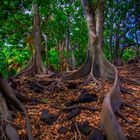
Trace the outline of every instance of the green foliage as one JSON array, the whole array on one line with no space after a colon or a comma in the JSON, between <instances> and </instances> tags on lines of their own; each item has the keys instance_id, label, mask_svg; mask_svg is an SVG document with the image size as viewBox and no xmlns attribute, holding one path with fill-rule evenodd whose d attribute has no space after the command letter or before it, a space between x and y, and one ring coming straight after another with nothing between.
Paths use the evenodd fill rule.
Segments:
<instances>
[{"instance_id":1,"label":"green foliage","mask_svg":"<svg viewBox=\"0 0 140 140\"><path fill-rule=\"evenodd\" d=\"M82 65L86 58L86 48L82 47L80 49L76 49L75 52L76 62L76 66L78 66Z\"/></svg>"},{"instance_id":2,"label":"green foliage","mask_svg":"<svg viewBox=\"0 0 140 140\"><path fill-rule=\"evenodd\" d=\"M132 59L135 55L135 53L134 49L130 48L129 48L125 49L125 50L123 54L123 58L125 61L128 60Z\"/></svg>"},{"instance_id":3,"label":"green foliage","mask_svg":"<svg viewBox=\"0 0 140 140\"><path fill-rule=\"evenodd\" d=\"M11 1L7 0L1 1L0 10L0 71L6 76L14 74L23 68L28 62L32 54L26 40L27 36L32 34L32 29L33 11L32 6L34 1L38 4L39 8L41 23L41 34L43 33L47 36L47 41L43 39L42 34L41 37L42 51L43 57L43 61L46 61L46 53L44 47L47 43L48 49L48 60L47 64L51 65L56 70L60 70L60 58L59 54L57 50L59 45L63 45L64 51L63 53L65 57L67 56L72 57L72 50L66 53L66 39L69 35L71 48L74 48L75 44L78 46L74 49L74 54L76 58L76 66L80 66L84 61L86 57L86 51L88 40L88 31L87 27L86 22L80 0L36 0L32 1L20 0ZM136 37L135 33L137 32L139 38L140 27L138 23L139 23L139 2L131 0L121 1L122 0L115 1L109 0L105 2L105 17L104 40L104 51L105 55L109 60L111 57L110 48L112 45L112 54L115 54L116 48L116 35L119 39L119 56L123 47L136 42ZM134 48L127 48L124 52L122 58L125 60L131 59L135 54ZM91 0L92 3L97 4L98 0ZM112 32L112 42L110 40ZM68 35L68 29L70 32ZM116 27L119 26L119 28Z\"/></svg>"},{"instance_id":4,"label":"green foliage","mask_svg":"<svg viewBox=\"0 0 140 140\"><path fill-rule=\"evenodd\" d=\"M51 48L53 49L50 49L48 56L49 54L49 61L48 59L49 63L50 64L52 65L50 66L57 70L58 69L59 69L60 64L59 60L59 56L58 52L55 48Z\"/></svg>"},{"instance_id":5,"label":"green foliage","mask_svg":"<svg viewBox=\"0 0 140 140\"><path fill-rule=\"evenodd\" d=\"M12 47L14 46L5 46L1 49L0 54L0 72L7 77L7 76L12 74L12 75L16 74L19 70L21 70L23 66L27 63L27 59L28 61L31 55L28 47L22 48L23 47L18 48L17 46Z\"/></svg>"},{"instance_id":6,"label":"green foliage","mask_svg":"<svg viewBox=\"0 0 140 140\"><path fill-rule=\"evenodd\" d=\"M110 60L110 54L108 44L107 46L105 43L104 47L103 51L104 49L104 54L107 59Z\"/></svg>"}]
</instances>

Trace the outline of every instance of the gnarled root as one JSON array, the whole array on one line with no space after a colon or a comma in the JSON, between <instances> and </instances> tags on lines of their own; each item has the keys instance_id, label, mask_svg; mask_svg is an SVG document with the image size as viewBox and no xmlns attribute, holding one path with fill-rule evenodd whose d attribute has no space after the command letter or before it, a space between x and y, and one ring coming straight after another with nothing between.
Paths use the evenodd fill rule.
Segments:
<instances>
[{"instance_id":1,"label":"gnarled root","mask_svg":"<svg viewBox=\"0 0 140 140\"><path fill-rule=\"evenodd\" d=\"M124 121L130 124L136 123L136 122L128 119L120 110L119 108L116 113L123 119L126 120ZM137 111L139 117L140 113L139 115L140 112L139 110L136 106L126 103L128 102L122 102L121 106L126 106L133 109Z\"/></svg>"},{"instance_id":2,"label":"gnarled root","mask_svg":"<svg viewBox=\"0 0 140 140\"><path fill-rule=\"evenodd\" d=\"M27 114L26 108L24 106L16 96L13 89L9 86L7 82L4 78L0 77L0 90L2 94L4 99L5 99L8 104L8 105L15 106L21 110L25 116L26 123L27 127L27 135L29 140L33 140L32 134L31 132L31 128L29 118ZM4 119L8 120L8 119L10 115L8 114L10 114L8 110L9 109L5 107L4 112L8 112L6 113L1 112L3 113L1 114L6 114L2 117L4 117ZM6 131L7 133L10 131L7 131L11 129L12 132L15 133L16 136L16 131L14 129L11 125L9 125L6 127ZM11 135L11 134L6 135L9 137L10 137L10 140L18 140L16 139L18 138L14 139L15 138L11 139ZM3 103L3 105L5 104L6 106L6 103Z\"/></svg>"},{"instance_id":3,"label":"gnarled root","mask_svg":"<svg viewBox=\"0 0 140 140\"><path fill-rule=\"evenodd\" d=\"M97 87L96 91L100 91L102 89L102 85L100 83L94 76L92 72L90 72L90 73L85 79L85 81L83 85L86 85L92 81L96 83L95 84L99 85L98 86L98 89Z\"/></svg>"},{"instance_id":4,"label":"gnarled root","mask_svg":"<svg viewBox=\"0 0 140 140\"><path fill-rule=\"evenodd\" d=\"M4 98L0 92L0 112L1 116L0 123L1 124L0 129L0 139L5 140L19 140L19 136L15 128L12 126L11 121L13 120L11 115L10 111L9 111Z\"/></svg>"},{"instance_id":5,"label":"gnarled root","mask_svg":"<svg viewBox=\"0 0 140 140\"><path fill-rule=\"evenodd\" d=\"M118 115L128 123L131 124L135 123L136 122L129 120L118 108L117 113Z\"/></svg>"},{"instance_id":6,"label":"gnarled root","mask_svg":"<svg viewBox=\"0 0 140 140\"><path fill-rule=\"evenodd\" d=\"M123 102L122 105L133 109L137 111L138 116L140 116L140 111L137 107L126 102Z\"/></svg>"},{"instance_id":7,"label":"gnarled root","mask_svg":"<svg viewBox=\"0 0 140 140\"><path fill-rule=\"evenodd\" d=\"M66 87L62 87L61 82L60 80L57 80L55 81L49 86L48 90L50 93L57 89L64 90L68 89Z\"/></svg>"},{"instance_id":8,"label":"gnarled root","mask_svg":"<svg viewBox=\"0 0 140 140\"><path fill-rule=\"evenodd\" d=\"M54 108L59 109L63 111L69 111L77 108L85 110L94 111L92 112L99 111L99 109L92 107L80 105L72 105L74 106L65 107L63 108L58 106L57 108L57 106Z\"/></svg>"},{"instance_id":9,"label":"gnarled root","mask_svg":"<svg viewBox=\"0 0 140 140\"><path fill-rule=\"evenodd\" d=\"M72 73L67 75L64 77L60 79L59 83L68 80L75 80L79 78L87 78L86 82L84 83L88 83L91 79L96 82L98 81L94 78L99 76L102 77L109 79L114 79L114 83L112 88L109 93L108 93L104 99L103 104L101 115L100 125L102 130L104 131L106 135L108 140L125 140L127 139L122 131L120 126L117 120L116 119L115 114L119 109L122 103L122 100L120 94L121 93L120 84L118 76L118 73L115 67L108 61L106 59L103 55L102 53L99 53L96 59L97 59L100 61L97 63L93 56L91 63L88 61L86 61L84 65L78 70ZM98 69L97 71L94 69ZM89 60L89 58L86 59ZM121 116L123 116L122 114Z\"/></svg>"},{"instance_id":10,"label":"gnarled root","mask_svg":"<svg viewBox=\"0 0 140 140\"><path fill-rule=\"evenodd\" d=\"M104 131L106 135L108 140L125 140L127 139L123 133L119 124L117 120L116 119L115 114L119 109L122 103L122 98L121 100L120 93L121 93L119 80L118 75L118 73L115 67L111 64L105 59L104 60L105 68L108 71L110 68L114 74L114 84L112 88L109 93L108 93L104 99L103 104L101 115L100 125L103 130ZM108 73L105 74L109 77Z\"/></svg>"},{"instance_id":11,"label":"gnarled root","mask_svg":"<svg viewBox=\"0 0 140 140\"><path fill-rule=\"evenodd\" d=\"M123 82L130 84L136 85L140 85L140 81L128 79L129 78L120 77L120 80Z\"/></svg>"},{"instance_id":12,"label":"gnarled root","mask_svg":"<svg viewBox=\"0 0 140 140\"><path fill-rule=\"evenodd\" d=\"M40 59L39 60L36 54L36 52L34 52L30 60L29 61L28 65L26 66L28 67L26 67L17 74L17 76L21 76L19 75L25 76L31 74L39 74L46 73L46 69L43 64L42 61L39 61Z\"/></svg>"}]
</instances>

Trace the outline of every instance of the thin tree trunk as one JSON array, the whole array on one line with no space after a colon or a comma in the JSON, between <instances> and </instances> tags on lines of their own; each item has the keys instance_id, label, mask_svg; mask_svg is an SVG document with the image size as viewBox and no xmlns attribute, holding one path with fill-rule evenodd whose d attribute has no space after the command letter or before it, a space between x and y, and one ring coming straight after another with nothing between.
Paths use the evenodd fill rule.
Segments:
<instances>
[{"instance_id":1,"label":"thin tree trunk","mask_svg":"<svg viewBox=\"0 0 140 140\"><path fill-rule=\"evenodd\" d=\"M139 47L138 38L136 30L135 29L135 33L136 43L136 56L138 59L139 56L140 51L139 53Z\"/></svg>"},{"instance_id":2,"label":"thin tree trunk","mask_svg":"<svg viewBox=\"0 0 140 140\"><path fill-rule=\"evenodd\" d=\"M115 64L118 65L119 53L119 39L120 39L118 34L117 33L116 31L115 40ZM119 23L117 26L117 32L119 29Z\"/></svg>"},{"instance_id":3,"label":"thin tree trunk","mask_svg":"<svg viewBox=\"0 0 140 140\"><path fill-rule=\"evenodd\" d=\"M76 59L74 54L77 44L75 43L73 48L71 48L72 52L72 59L71 57L72 61L72 69L74 70L76 66Z\"/></svg>"},{"instance_id":4,"label":"thin tree trunk","mask_svg":"<svg viewBox=\"0 0 140 140\"><path fill-rule=\"evenodd\" d=\"M66 42L66 55L67 53L66 59L67 65L66 69L67 73L69 70L69 66L71 62L69 52L70 54L70 46L71 48L70 43L70 29L68 27L67 31Z\"/></svg>"},{"instance_id":5,"label":"thin tree trunk","mask_svg":"<svg viewBox=\"0 0 140 140\"><path fill-rule=\"evenodd\" d=\"M48 56L48 50L47 39L47 35L45 35L42 31L42 34L44 38L45 44L46 56L46 66L48 70L48 63L49 65L48 59L49 61Z\"/></svg>"}]
</instances>

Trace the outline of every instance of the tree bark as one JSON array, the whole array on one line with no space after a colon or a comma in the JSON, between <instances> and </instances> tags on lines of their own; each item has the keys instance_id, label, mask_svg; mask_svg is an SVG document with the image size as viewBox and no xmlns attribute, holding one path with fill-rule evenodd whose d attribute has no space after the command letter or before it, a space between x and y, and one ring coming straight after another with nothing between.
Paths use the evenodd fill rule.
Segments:
<instances>
[{"instance_id":1,"label":"tree bark","mask_svg":"<svg viewBox=\"0 0 140 140\"><path fill-rule=\"evenodd\" d=\"M69 54L71 46L70 45L70 31L69 26L67 30L66 41L66 55L67 53L66 59L67 65L66 70L68 73L69 69L69 65L71 64L70 55Z\"/></svg>"},{"instance_id":2,"label":"tree bark","mask_svg":"<svg viewBox=\"0 0 140 140\"><path fill-rule=\"evenodd\" d=\"M27 67L20 72L19 71L19 75L37 74L39 74L46 73L46 69L43 63L41 54L41 50L40 46L41 48L40 37L40 21L39 8L37 4L35 2L33 5L34 10L33 25L33 32L32 30L33 36L33 44L35 51L34 49L32 57Z\"/></svg>"},{"instance_id":3,"label":"tree bark","mask_svg":"<svg viewBox=\"0 0 140 140\"><path fill-rule=\"evenodd\" d=\"M101 115L100 125L106 135L108 140L126 140L126 138L124 135L118 122L116 119L115 114L119 109L122 103L122 100L120 95L121 91L120 88L120 84L118 76L118 73L116 69L104 56L102 51L103 43L103 33L104 7L104 0L98 0L98 2L94 6L92 0L81 0L85 15L86 16L87 24L89 32L89 44L87 50L87 57L85 62L81 67L81 68L76 71L73 72L60 79L59 83L60 82L67 80L74 80L80 78L87 78L87 80L91 79L96 81L95 77L99 77L111 79L114 79L114 83L112 88L109 93L108 93L104 99Z\"/></svg>"},{"instance_id":4,"label":"tree bark","mask_svg":"<svg viewBox=\"0 0 140 140\"><path fill-rule=\"evenodd\" d=\"M139 45L138 38L136 30L135 31L136 44L136 57L139 58L139 52L140 54L139 49Z\"/></svg>"},{"instance_id":5,"label":"tree bark","mask_svg":"<svg viewBox=\"0 0 140 140\"><path fill-rule=\"evenodd\" d=\"M49 65L48 59L49 61L48 56L48 50L47 39L47 35L45 35L42 31L42 34L44 38L45 44L46 56L46 66L48 70L48 63Z\"/></svg>"},{"instance_id":6,"label":"tree bark","mask_svg":"<svg viewBox=\"0 0 140 140\"><path fill-rule=\"evenodd\" d=\"M0 74L0 93L1 91L0 96L0 112L2 116L2 122L4 121L8 123L5 128L4 133L6 133L6 137L4 134L4 140L19 140L19 137L16 131L12 125L11 124L11 123L13 120L12 116L9 111L8 106L15 107L21 111L22 111L25 116L26 123L27 129L27 135L29 140L33 140L32 134L31 131L30 121L28 115L27 117L27 112L25 107L24 106L16 96L16 94L14 90L9 86L6 80L7 79L4 79Z\"/></svg>"},{"instance_id":7,"label":"tree bark","mask_svg":"<svg viewBox=\"0 0 140 140\"><path fill-rule=\"evenodd\" d=\"M75 43L73 48L71 48L72 52L72 69L74 70L76 66L76 63L75 54L74 54L77 44Z\"/></svg>"}]
</instances>

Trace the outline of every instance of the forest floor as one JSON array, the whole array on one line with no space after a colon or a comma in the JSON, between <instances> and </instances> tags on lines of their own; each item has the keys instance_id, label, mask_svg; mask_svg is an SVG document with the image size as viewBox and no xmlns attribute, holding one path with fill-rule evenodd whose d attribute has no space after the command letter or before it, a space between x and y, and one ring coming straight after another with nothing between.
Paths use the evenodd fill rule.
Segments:
<instances>
[{"instance_id":1,"label":"forest floor","mask_svg":"<svg viewBox=\"0 0 140 140\"><path fill-rule=\"evenodd\" d=\"M102 86L101 90L98 89L98 85L92 82L87 85L82 85L83 81L81 80L73 81L69 81L62 84L62 89L56 87L53 92L50 92L50 88L53 78L50 78L46 75L34 75L36 76L23 77L19 77L14 80L11 85L14 89L23 94L27 96L33 97L39 99L45 103L35 103L37 102L24 103L28 111L30 118L32 129L33 136L35 137L35 140L86 140L89 134L93 128L99 128L99 123L101 111L102 103L105 96L111 89L112 83L106 80L98 79ZM121 126L123 131L127 137L132 140L140 140L140 117L137 112L137 111L131 108L126 107L122 107L121 110L124 114L129 120L133 120L135 123L130 124L126 122L121 118L117 115L116 115L119 122ZM140 86L124 82L121 82L122 87L125 89L121 95L124 101L132 105L135 105L140 111ZM140 80L140 67L138 63L132 63L119 67L118 66L119 75L124 77L128 79ZM22 112L18 112L14 115L16 116L14 122L16 128L22 140L26 139L26 126L24 118L21 113ZM93 108L91 110L83 109L76 108L76 109L64 111L59 110L70 105L80 105ZM92 102L82 101L80 103L80 98L83 93L88 93L94 98ZM49 120L45 120L46 114L48 114L48 110L53 117ZM126 90L129 93L125 93ZM84 130L81 129L84 128Z\"/></svg>"}]
</instances>

